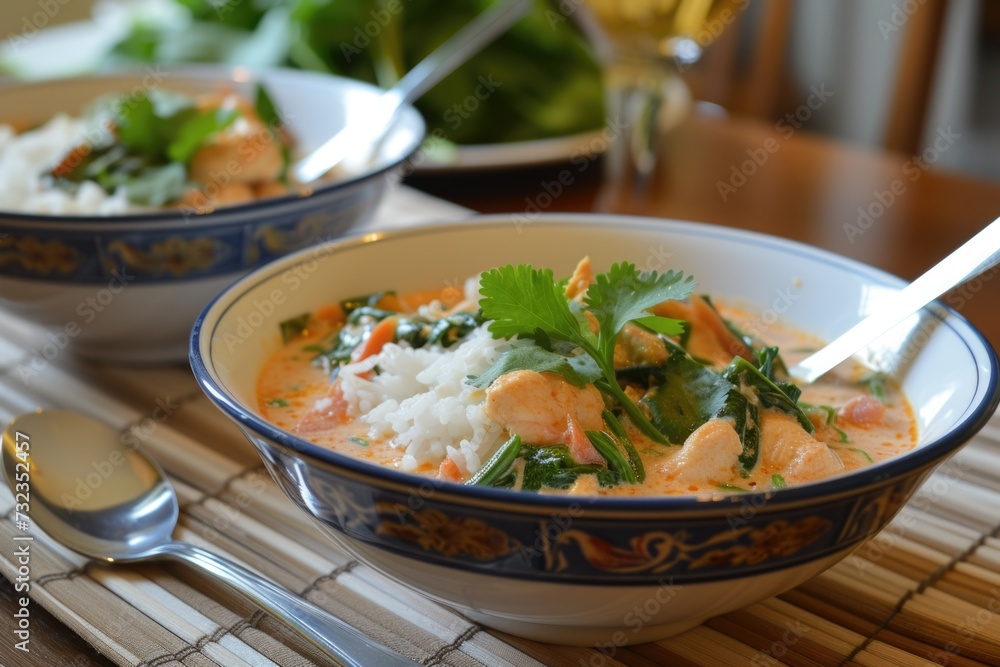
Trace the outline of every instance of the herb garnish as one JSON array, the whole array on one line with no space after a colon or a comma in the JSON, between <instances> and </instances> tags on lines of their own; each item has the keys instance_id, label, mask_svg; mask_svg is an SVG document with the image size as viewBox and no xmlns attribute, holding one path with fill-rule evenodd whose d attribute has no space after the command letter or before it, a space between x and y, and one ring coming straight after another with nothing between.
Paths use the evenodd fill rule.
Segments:
<instances>
[{"instance_id":1,"label":"herb garnish","mask_svg":"<svg viewBox=\"0 0 1000 667\"><path fill-rule=\"evenodd\" d=\"M670 444L618 385L613 359L615 344L621 331L627 323L641 318L643 325L668 335L679 335L683 330L681 322L651 315L646 310L666 300L683 300L689 296L694 286L692 279L674 271L659 273L654 271L640 272L630 263L614 264L608 273L599 274L587 292L583 306L566 298L549 269L535 269L528 265L509 265L493 269L483 274L480 286L482 313L487 320L493 320L489 328L494 337L507 339L515 337L532 339L543 348L552 349L552 343L559 341L574 344L594 361L603 376L593 384L620 404L633 423L650 439L665 444ZM598 324L598 334L591 332L584 308L589 311Z\"/></svg>"}]
</instances>

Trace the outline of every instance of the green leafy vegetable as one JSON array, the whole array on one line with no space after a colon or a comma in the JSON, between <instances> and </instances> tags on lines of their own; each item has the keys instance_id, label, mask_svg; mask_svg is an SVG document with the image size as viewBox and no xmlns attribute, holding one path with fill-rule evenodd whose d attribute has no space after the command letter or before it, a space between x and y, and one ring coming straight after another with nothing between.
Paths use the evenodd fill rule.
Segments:
<instances>
[{"instance_id":1,"label":"green leafy vegetable","mask_svg":"<svg viewBox=\"0 0 1000 667\"><path fill-rule=\"evenodd\" d=\"M230 126L240 114L237 109L209 109L192 117L179 127L166 149L167 156L174 162L187 163L197 151L219 132Z\"/></svg>"},{"instance_id":2,"label":"green leafy vegetable","mask_svg":"<svg viewBox=\"0 0 1000 667\"><path fill-rule=\"evenodd\" d=\"M614 264L608 273L598 275L586 295L585 304L600 325L596 336L591 332L587 321L577 304L569 301L557 285L550 269L537 270L527 265L499 267L483 274L480 287L482 312L485 318L491 320L490 330L496 338L520 337L572 343L579 347L595 361L604 376L595 386L616 399L632 421L647 437L664 444L669 443L618 385L613 361L614 347L621 329L631 320L646 315L646 309L665 300L687 298L693 288L693 282L676 272L639 272L631 263Z\"/></svg>"},{"instance_id":3,"label":"green leafy vegetable","mask_svg":"<svg viewBox=\"0 0 1000 667\"><path fill-rule=\"evenodd\" d=\"M877 371L869 374L861 378L860 382L866 386L873 397L884 403L886 400L886 389L888 380L888 376L884 372Z\"/></svg>"},{"instance_id":4,"label":"green leafy vegetable","mask_svg":"<svg viewBox=\"0 0 1000 667\"><path fill-rule=\"evenodd\" d=\"M283 126L282 120L271 97L263 85L257 84L255 91L255 110L258 116L265 125L275 131Z\"/></svg>"},{"instance_id":5,"label":"green leafy vegetable","mask_svg":"<svg viewBox=\"0 0 1000 667\"><path fill-rule=\"evenodd\" d=\"M348 441L359 446L366 447L370 446L370 442L366 439L361 437L352 435L347 437Z\"/></svg>"},{"instance_id":6,"label":"green leafy vegetable","mask_svg":"<svg viewBox=\"0 0 1000 667\"><path fill-rule=\"evenodd\" d=\"M638 482L644 482L646 475L641 458L624 428L616 416L609 410L605 409L602 414L605 423L611 436L613 437L619 447L624 450L629 465Z\"/></svg>"},{"instance_id":7,"label":"green leafy vegetable","mask_svg":"<svg viewBox=\"0 0 1000 667\"><path fill-rule=\"evenodd\" d=\"M521 438L515 434L496 451L466 483L468 485L492 486L498 480L509 472L522 448Z\"/></svg>"},{"instance_id":8,"label":"green leafy vegetable","mask_svg":"<svg viewBox=\"0 0 1000 667\"><path fill-rule=\"evenodd\" d=\"M784 382L781 388L766 376L757 368L741 357L735 357L729 366L721 374L735 386L741 389L746 388L752 389L764 405L781 409L796 417L806 432L810 433L814 432L814 425L805 413L795 402L800 392L796 386ZM793 392L794 398L788 393L791 387L795 387Z\"/></svg>"},{"instance_id":9,"label":"green leafy vegetable","mask_svg":"<svg viewBox=\"0 0 1000 667\"><path fill-rule=\"evenodd\" d=\"M609 469L618 473L625 482L635 485L639 481L627 458L620 449L614 438L601 431L589 430L585 432L592 445L607 460Z\"/></svg>"},{"instance_id":10,"label":"green leafy vegetable","mask_svg":"<svg viewBox=\"0 0 1000 667\"><path fill-rule=\"evenodd\" d=\"M832 427L838 434L839 438L839 442L844 443L850 443L851 441L850 437L844 430L834 426Z\"/></svg>"},{"instance_id":11,"label":"green leafy vegetable","mask_svg":"<svg viewBox=\"0 0 1000 667\"><path fill-rule=\"evenodd\" d=\"M111 191L119 184L124 186L127 199L133 203L153 207L160 207L168 203L179 200L188 187L187 173L184 166L178 163L171 163L158 167L147 167L129 177L117 178L97 178L98 182L104 185L105 189Z\"/></svg>"},{"instance_id":12,"label":"green leafy vegetable","mask_svg":"<svg viewBox=\"0 0 1000 667\"><path fill-rule=\"evenodd\" d=\"M272 407L288 407L289 405L287 401L281 398L276 398L268 401L267 400L267 404Z\"/></svg>"},{"instance_id":13,"label":"green leafy vegetable","mask_svg":"<svg viewBox=\"0 0 1000 667\"><path fill-rule=\"evenodd\" d=\"M308 312L298 316L281 322L279 326L283 343L287 344L303 335L308 328L311 322L311 316Z\"/></svg>"},{"instance_id":14,"label":"green leafy vegetable","mask_svg":"<svg viewBox=\"0 0 1000 667\"><path fill-rule=\"evenodd\" d=\"M522 490L536 491L542 488L565 489L572 485L580 475L591 474L597 475L599 483L603 486L615 485L620 481L614 473L597 465L579 463L573 459L566 446L562 444L542 447L530 447L523 453L524 467L521 485Z\"/></svg>"},{"instance_id":15,"label":"green leafy vegetable","mask_svg":"<svg viewBox=\"0 0 1000 667\"><path fill-rule=\"evenodd\" d=\"M431 327L427 335L427 344L438 344L446 348L454 344L467 335L484 322L480 313L457 312L439 320Z\"/></svg>"},{"instance_id":16,"label":"green leafy vegetable","mask_svg":"<svg viewBox=\"0 0 1000 667\"><path fill-rule=\"evenodd\" d=\"M717 484L717 489L730 493L748 493L749 490L738 486L724 483Z\"/></svg>"},{"instance_id":17,"label":"green leafy vegetable","mask_svg":"<svg viewBox=\"0 0 1000 667\"><path fill-rule=\"evenodd\" d=\"M772 475L771 480L772 488L778 489L787 487L787 483L781 474L776 473Z\"/></svg>"},{"instance_id":18,"label":"green leafy vegetable","mask_svg":"<svg viewBox=\"0 0 1000 667\"><path fill-rule=\"evenodd\" d=\"M696 361L681 350L675 350L669 357L662 371L662 382L653 393L647 396L641 401L649 410L653 424L673 443L681 444L702 424L722 413L733 389L733 385L716 373Z\"/></svg>"},{"instance_id":19,"label":"green leafy vegetable","mask_svg":"<svg viewBox=\"0 0 1000 667\"><path fill-rule=\"evenodd\" d=\"M867 451L859 448L849 448L849 450L857 453L861 455L866 459L868 463L873 464L875 463L874 459L871 456Z\"/></svg>"},{"instance_id":20,"label":"green leafy vegetable","mask_svg":"<svg viewBox=\"0 0 1000 667\"><path fill-rule=\"evenodd\" d=\"M600 369L586 356L581 357L592 362L589 369L582 368L582 364L573 364L571 358L534 345L528 345L513 348L504 353L490 368L477 377L467 380L468 384L478 388L486 388L501 376L513 371L522 370L533 370L539 372L551 372L558 373L571 384L577 387L583 387L601 377Z\"/></svg>"}]
</instances>

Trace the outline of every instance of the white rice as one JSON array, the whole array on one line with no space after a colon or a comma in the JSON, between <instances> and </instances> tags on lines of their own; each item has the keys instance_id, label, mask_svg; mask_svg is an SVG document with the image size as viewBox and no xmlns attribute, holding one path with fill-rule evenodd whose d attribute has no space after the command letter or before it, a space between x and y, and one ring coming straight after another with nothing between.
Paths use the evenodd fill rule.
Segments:
<instances>
[{"instance_id":1,"label":"white rice","mask_svg":"<svg viewBox=\"0 0 1000 667\"><path fill-rule=\"evenodd\" d=\"M387 344L380 353L360 362L342 367L340 371L343 393L352 413L370 426L369 435L373 438L388 438L391 446L405 450L401 460L401 469L411 471L423 464L438 465L447 457L452 459L464 474L477 471L500 443L503 428L484 414L485 390L475 388L465 383L466 377L484 372L511 346L511 342L493 339L484 324L469 334L461 343L445 349L438 346L414 349L396 344ZM381 372L369 379L360 376L377 365Z\"/></svg>"},{"instance_id":2,"label":"white rice","mask_svg":"<svg viewBox=\"0 0 1000 667\"><path fill-rule=\"evenodd\" d=\"M124 190L120 188L112 195L108 195L97 183L84 181L74 194L56 188L46 187L44 175L59 163L68 153L88 138L84 121L58 114L42 127L18 134L9 125L0 125L0 190L0 210L37 214L76 215L118 215L146 209L132 205L127 201Z\"/></svg>"}]
</instances>

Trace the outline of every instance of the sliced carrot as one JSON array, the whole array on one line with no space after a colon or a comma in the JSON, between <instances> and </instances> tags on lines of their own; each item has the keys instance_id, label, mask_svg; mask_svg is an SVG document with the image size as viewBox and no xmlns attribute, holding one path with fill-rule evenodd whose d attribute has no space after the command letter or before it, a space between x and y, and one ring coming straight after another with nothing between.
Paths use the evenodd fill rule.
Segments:
<instances>
[{"instance_id":1,"label":"sliced carrot","mask_svg":"<svg viewBox=\"0 0 1000 667\"><path fill-rule=\"evenodd\" d=\"M404 308L398 296L394 293L386 293L376 302L375 307L379 309L392 311L395 312L402 312Z\"/></svg>"},{"instance_id":2,"label":"sliced carrot","mask_svg":"<svg viewBox=\"0 0 1000 667\"><path fill-rule=\"evenodd\" d=\"M462 482L462 475L460 470L454 460L450 458L446 458L441 464L437 475L438 479L454 482Z\"/></svg>"},{"instance_id":3,"label":"sliced carrot","mask_svg":"<svg viewBox=\"0 0 1000 667\"><path fill-rule=\"evenodd\" d=\"M397 318L393 316L389 316L381 321L368 333L364 339L353 351L351 357L351 362L357 362L375 354L379 353L386 343L393 342L397 324Z\"/></svg>"},{"instance_id":4,"label":"sliced carrot","mask_svg":"<svg viewBox=\"0 0 1000 667\"><path fill-rule=\"evenodd\" d=\"M325 321L335 325L344 323L345 319L344 312L340 305L335 304L319 308L316 312L315 315L317 319Z\"/></svg>"}]
</instances>

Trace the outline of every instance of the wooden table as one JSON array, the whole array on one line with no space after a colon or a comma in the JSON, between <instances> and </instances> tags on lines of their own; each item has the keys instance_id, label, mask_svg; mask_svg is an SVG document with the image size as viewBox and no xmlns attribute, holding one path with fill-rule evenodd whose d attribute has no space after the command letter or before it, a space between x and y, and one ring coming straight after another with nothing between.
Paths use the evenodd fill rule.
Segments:
<instances>
[{"instance_id":1,"label":"wooden table","mask_svg":"<svg viewBox=\"0 0 1000 667\"><path fill-rule=\"evenodd\" d=\"M749 120L693 117L668 135L665 165L647 199L626 204L629 213L696 220L755 230L804 241L862 260L908 278L916 276L1000 213L1000 185L942 172L921 170L905 155L873 152L800 132L787 138L767 124ZM540 194L554 190L562 172L564 184L560 195L552 197L546 211L591 211L601 181L599 160L496 173L412 177L409 183L438 196L483 212L519 212L548 200ZM9 641L0 642L0 665L105 665L112 664L43 610L35 610L33 645L40 648L30 654L12 654ZM991 275L954 293L949 300L978 325L995 346L1000 346L1000 282ZM766 159L743 183L732 174L741 164L771 147ZM0 599L9 605L14 594L10 583L0 578ZM11 636L14 619L5 614L0 619L0 633ZM871 211L872 221L859 223L859 208ZM732 185L734 190L720 194L720 182Z\"/></svg>"},{"instance_id":2,"label":"wooden table","mask_svg":"<svg viewBox=\"0 0 1000 667\"><path fill-rule=\"evenodd\" d=\"M866 262L908 279L914 278L1000 215L1000 185L930 168L904 154L876 152L800 131L790 136L759 120L695 116L667 135L664 167L645 198L625 202L620 212L707 222L758 231L802 241ZM482 212L523 212L530 207L551 202L545 211L592 211L600 186L601 164L594 162L551 165L530 170L411 178L408 183L440 197ZM981 329L995 347L1000 348L1000 283L994 270L945 299ZM565 184L560 195L551 197L562 174Z\"/></svg>"}]
</instances>

